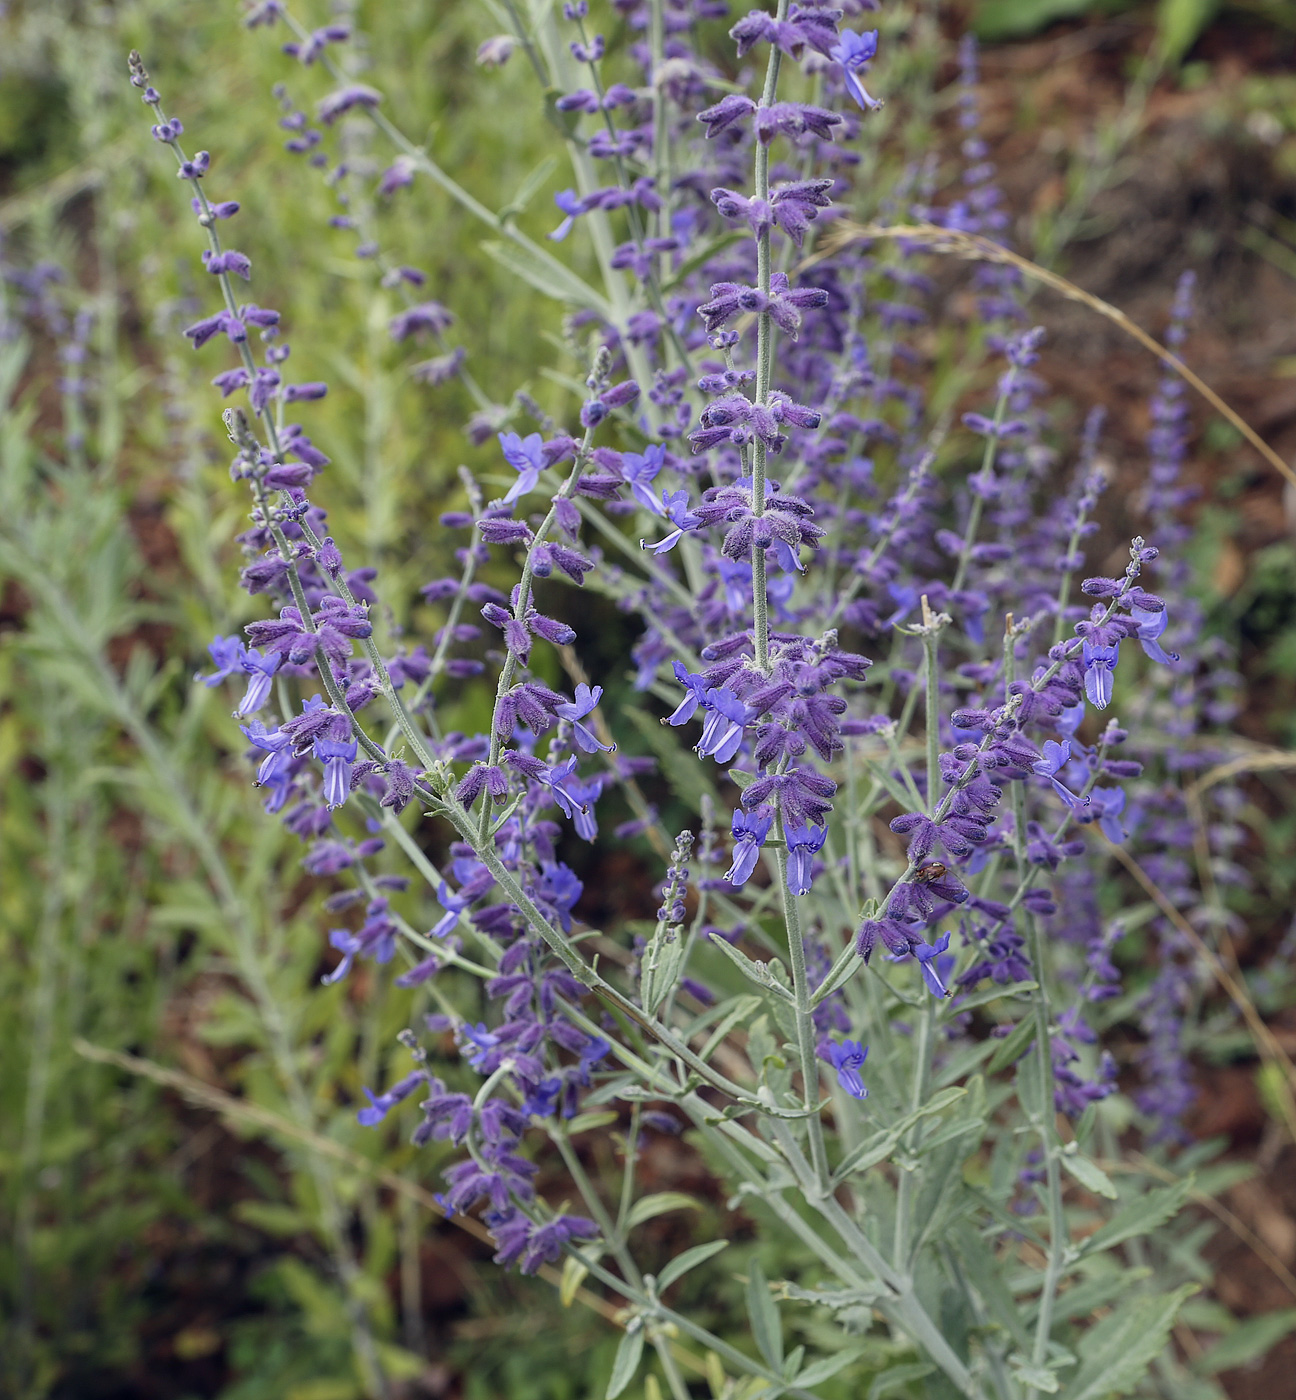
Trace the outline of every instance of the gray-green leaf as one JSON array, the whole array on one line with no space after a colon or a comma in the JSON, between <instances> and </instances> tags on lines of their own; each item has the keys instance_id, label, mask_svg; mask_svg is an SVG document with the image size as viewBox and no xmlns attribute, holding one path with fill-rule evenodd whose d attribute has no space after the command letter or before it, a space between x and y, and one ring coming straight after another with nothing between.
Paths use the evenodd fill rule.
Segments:
<instances>
[{"instance_id":1,"label":"gray-green leaf","mask_svg":"<svg viewBox=\"0 0 1296 1400\"><path fill-rule=\"evenodd\" d=\"M605 1400L615 1400L626 1388L637 1372L642 1356L645 1338L642 1327L637 1327L632 1331L628 1331L623 1335L617 1350L610 1379L605 1394Z\"/></svg>"},{"instance_id":2,"label":"gray-green leaf","mask_svg":"<svg viewBox=\"0 0 1296 1400\"><path fill-rule=\"evenodd\" d=\"M909 1363L887 1369L875 1377L868 1391L868 1400L878 1400L906 1386L911 1382L924 1379L934 1371L935 1367L929 1363Z\"/></svg>"},{"instance_id":3,"label":"gray-green leaf","mask_svg":"<svg viewBox=\"0 0 1296 1400\"><path fill-rule=\"evenodd\" d=\"M1106 1400L1109 1396L1129 1394L1165 1346L1176 1316L1184 1300L1197 1291L1197 1284L1186 1284L1170 1294L1136 1297L1096 1324L1084 1335L1082 1368L1063 1391L1064 1400Z\"/></svg>"},{"instance_id":4,"label":"gray-green leaf","mask_svg":"<svg viewBox=\"0 0 1296 1400\"><path fill-rule=\"evenodd\" d=\"M1123 1208L1107 1223L1086 1240L1083 1247L1085 1255L1111 1248L1131 1238L1149 1233L1172 1218L1180 1210L1192 1187L1192 1178L1186 1178L1168 1187L1152 1190Z\"/></svg>"},{"instance_id":5,"label":"gray-green leaf","mask_svg":"<svg viewBox=\"0 0 1296 1400\"><path fill-rule=\"evenodd\" d=\"M661 1271L657 1278L657 1290L662 1292L686 1273L717 1254L727 1247L728 1241L718 1240L692 1247L670 1261Z\"/></svg>"},{"instance_id":6,"label":"gray-green leaf","mask_svg":"<svg viewBox=\"0 0 1296 1400\"><path fill-rule=\"evenodd\" d=\"M680 1209L698 1209L698 1202L691 1197L681 1192L669 1191L647 1195L641 1198L634 1203L627 1215L627 1227L632 1228L664 1213Z\"/></svg>"},{"instance_id":7,"label":"gray-green leaf","mask_svg":"<svg viewBox=\"0 0 1296 1400\"><path fill-rule=\"evenodd\" d=\"M748 1266L747 1295L747 1306L755 1342L766 1362L777 1371L781 1370L783 1362L783 1349L780 1319L777 1306L770 1292L766 1278L759 1263L754 1258Z\"/></svg>"},{"instance_id":8,"label":"gray-green leaf","mask_svg":"<svg viewBox=\"0 0 1296 1400\"><path fill-rule=\"evenodd\" d=\"M1296 1309L1289 1308L1253 1317L1242 1323L1216 1343L1195 1364L1193 1369L1202 1374L1215 1374L1220 1371L1246 1365L1262 1356L1296 1328Z\"/></svg>"},{"instance_id":9,"label":"gray-green leaf","mask_svg":"<svg viewBox=\"0 0 1296 1400\"><path fill-rule=\"evenodd\" d=\"M750 959L726 940L722 938L716 938L711 941L727 958L735 964L747 979L755 984L771 991L788 1001L794 1000L793 994L778 981L763 963Z\"/></svg>"},{"instance_id":10,"label":"gray-green leaf","mask_svg":"<svg viewBox=\"0 0 1296 1400\"><path fill-rule=\"evenodd\" d=\"M1118 1193L1113 1183L1104 1171L1089 1159L1078 1153L1068 1153L1064 1152L1059 1154L1062 1165L1072 1177L1084 1187L1093 1193L1113 1200L1118 1199Z\"/></svg>"},{"instance_id":11,"label":"gray-green leaf","mask_svg":"<svg viewBox=\"0 0 1296 1400\"><path fill-rule=\"evenodd\" d=\"M865 1348L861 1347L844 1348L831 1356L823 1358L815 1362L795 1376L795 1384L802 1387L809 1387L819 1384L835 1375L857 1360L864 1352Z\"/></svg>"},{"instance_id":12,"label":"gray-green leaf","mask_svg":"<svg viewBox=\"0 0 1296 1400\"><path fill-rule=\"evenodd\" d=\"M999 1045L987 1066L987 1074L994 1074L1011 1064L1020 1057L1034 1040L1035 1026L1033 1021L1028 1018L1022 1020L1015 1028Z\"/></svg>"},{"instance_id":13,"label":"gray-green leaf","mask_svg":"<svg viewBox=\"0 0 1296 1400\"><path fill-rule=\"evenodd\" d=\"M560 301L594 311L609 320L613 319L611 307L604 297L563 264L543 251L511 242L487 240L480 245L485 253L507 270L543 293Z\"/></svg>"}]
</instances>

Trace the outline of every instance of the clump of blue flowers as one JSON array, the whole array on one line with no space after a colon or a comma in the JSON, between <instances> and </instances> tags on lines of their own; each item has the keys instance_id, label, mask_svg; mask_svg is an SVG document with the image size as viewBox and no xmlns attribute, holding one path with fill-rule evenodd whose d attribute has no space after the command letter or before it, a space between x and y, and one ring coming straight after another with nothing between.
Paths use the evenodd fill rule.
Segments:
<instances>
[{"instance_id":1,"label":"clump of blue flowers","mask_svg":"<svg viewBox=\"0 0 1296 1400\"><path fill-rule=\"evenodd\" d=\"M523 393L474 415L463 499L439 518L461 568L421 590L445 621L422 645L384 636L375 570L347 565L310 493L329 457L286 413L321 399L325 384L290 382L280 313L242 298L256 271L221 233L240 205L208 198L219 163L188 150L137 56L130 73L194 203L215 308L184 331L195 348L220 346L232 474L251 494L242 583L268 614L212 646L208 687L229 682L267 808L303 841L305 867L334 884L331 983L372 961L439 1007L401 1039L415 1066L357 1112L367 1127L399 1115L415 1142L448 1141L460 1150L440 1193L446 1212L480 1212L501 1262L529 1273L562 1260L624 1302L628 1323L615 1377L627 1385L648 1342L676 1400L686 1397L670 1338L688 1334L767 1393L807 1394L857 1354L784 1357L773 1296L751 1291L755 1347L733 1348L662 1299L690 1256L649 1275L632 1248L634 1163L646 1136L688 1123L714 1169L799 1249L805 1267L778 1292L857 1332L881 1324L894 1354L952 1394L1013 1400L1071 1385L1094 1397L1133 1383L1118 1354L1093 1378L1083 1355L1093 1310L1115 1301L1074 1222L1117 1191L1092 1157L1121 1068L1102 1040L1121 982L1109 843L1164 857L1177 840L1147 736L1111 715L1136 714L1160 670L1190 692L1198 662L1172 625L1186 582L1137 536L1112 575L1084 576L1101 491L1096 414L1077 448L1060 447L1015 271L986 268L965 339L990 355L984 398L957 418L932 406L925 337L938 304L917 245L833 240L834 220L877 205L861 157L886 137L878 91L903 110L867 0L780 2L733 21L716 0L617 0L600 14L580 0L482 42L478 61L497 70L521 49L546 87L579 186L557 193L555 228L496 218L389 122L379 89L344 81L332 54L352 36L344 24L310 30L280 0L261 0L247 23L285 27L315 104L280 90L288 147L339 183L351 177L328 144L340 122L370 123L394 151L371 191L382 201L431 178L492 225L566 308L584 387L547 415ZM431 391L452 378L478 388L447 307L426 297L427 277L346 216L338 226L376 278L406 298L390 337L437 350L410 372ZM958 102L966 168L952 200L903 183L887 195L895 212L997 237L1006 226L975 110L975 48L965 44ZM583 918L581 869L598 871L613 843L634 841L665 863L656 920L608 956ZM1157 1087L1174 1050L1167 988L1149 994L1142 1094L1149 1137L1178 1133L1187 1100ZM575 589L611 596L638 628L622 666L582 677L583 606ZM583 1169L571 1137L607 1111L625 1142L622 1205ZM1168 387L1148 532L1177 544ZM463 684L486 682L490 701L478 732L445 731L437 706ZM1163 1342L1182 1293L1148 1291L1130 1305ZM671 760L637 751L639 707L655 707ZM586 239L604 282L591 288L561 255ZM565 1167L572 1189L541 1192L540 1160ZM605 832L612 797L634 817ZM1086 1288L1087 1310L1058 1306Z\"/></svg>"}]
</instances>

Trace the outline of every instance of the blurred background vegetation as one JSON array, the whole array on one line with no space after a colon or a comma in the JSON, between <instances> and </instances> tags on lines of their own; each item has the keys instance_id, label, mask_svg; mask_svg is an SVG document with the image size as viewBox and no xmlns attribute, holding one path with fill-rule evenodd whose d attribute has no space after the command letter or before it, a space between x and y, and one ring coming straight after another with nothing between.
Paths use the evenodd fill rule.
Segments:
<instances>
[{"instance_id":1,"label":"blurred background vegetation","mask_svg":"<svg viewBox=\"0 0 1296 1400\"><path fill-rule=\"evenodd\" d=\"M342 986L319 987L328 921L293 838L261 813L219 694L190 683L213 633L230 633L257 610L236 586L244 502L230 489L209 357L193 355L178 329L210 309L193 220L125 75L125 51L138 47L191 145L213 151L212 193L243 202L236 241L256 267L254 297L283 311L297 379L327 379L332 391L308 422L334 462L318 493L344 551L380 568L388 637L434 625L416 590L451 562L436 522L462 460L490 469L463 431L477 405L457 382L431 391L386 331L398 303L333 219L339 191L282 149L277 82L308 109L328 80L281 55L282 31L246 31L234 0L17 0L0 21L0 233L10 301L28 295L13 269L57 268L38 291L42 315L0 347L0 1395L76 1399L347 1400L365 1394L557 1400L601 1392L616 1338L604 1322L543 1283L501 1273L479 1243L426 1209L441 1152L355 1125L361 1085L384 1083L396 1032L425 1008L364 968ZM1287 0L985 0L973 6L889 8L882 22L911 36L888 61L888 160L954 151L946 96L955 38L969 25L984 38L986 123L1015 203L1017 246L1158 327L1181 267L1198 266L1205 305L1195 362L1274 442L1296 445L1296 178L1296 13ZM496 73L475 66L478 42L504 27L489 0L374 0L348 7L362 37L344 60L387 92L387 114L496 209L530 193L519 216L538 237L551 226L563 155L520 57ZM1256 743L1296 743L1296 556L1278 488L1225 425L1200 417L1194 469L1206 487L1195 554L1217 628L1243 638L1249 695L1242 728ZM381 210L383 248L418 267L459 319L451 337L491 396L506 404L519 388L556 410L575 367L555 307L480 252L480 228L423 181ZM1051 311L1053 378L1075 404L1109 403L1116 458L1136 472L1154 367ZM1202 1050L1203 1080L1220 1101L1201 1127L1280 1169L1254 1064ZM1296 880L1295 815L1262 783L1265 885L1255 911L1273 953ZM59 385L81 313L90 313L85 398ZM1264 1185L1273 1235L1296 1263L1293 1193ZM371 135L346 127L338 137L355 171L381 169ZM660 1185L706 1191L686 1158L648 1163ZM1254 993L1275 1016L1291 1003L1292 982L1280 968ZM741 1328L729 1297L690 1300L713 1328ZM700 1229L742 1231L718 1199ZM1275 1337L1240 1339L1233 1361L1260 1355ZM606 920L644 915L606 893ZM460 698L465 726L482 701L469 686ZM317 0L298 8L316 25L333 13Z\"/></svg>"}]
</instances>

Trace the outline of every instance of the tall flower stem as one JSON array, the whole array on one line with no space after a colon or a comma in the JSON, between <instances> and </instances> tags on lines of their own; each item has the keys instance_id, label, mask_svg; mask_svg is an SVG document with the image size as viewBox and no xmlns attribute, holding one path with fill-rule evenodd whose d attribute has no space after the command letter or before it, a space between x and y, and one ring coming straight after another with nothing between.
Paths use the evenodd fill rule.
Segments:
<instances>
[{"instance_id":1,"label":"tall flower stem","mask_svg":"<svg viewBox=\"0 0 1296 1400\"><path fill-rule=\"evenodd\" d=\"M778 882L781 891L790 965L793 982L798 1051L803 1079L803 1097L813 1168L820 1193L829 1190L829 1165L819 1106L820 1083L802 929L797 898L789 886L786 829L780 812L779 831L782 840L775 853Z\"/></svg>"},{"instance_id":2,"label":"tall flower stem","mask_svg":"<svg viewBox=\"0 0 1296 1400\"><path fill-rule=\"evenodd\" d=\"M993 428L987 436L978 475L984 488L989 486L998 451L999 433L1015 381L1016 369L1011 364L1003 377L992 420ZM969 516L951 591L958 592L963 588L985 505L985 496L974 487Z\"/></svg>"},{"instance_id":3,"label":"tall flower stem","mask_svg":"<svg viewBox=\"0 0 1296 1400\"><path fill-rule=\"evenodd\" d=\"M578 483L592 446L593 428L587 430L568 477L551 503L550 508L528 547L517 592L517 601L514 608L514 620L523 626L530 603L536 551L547 539L557 520L559 512L558 502L570 498ZM498 763L504 742L496 722L501 705L517 674L518 659L510 647L501 669L492 711L491 742L488 764L493 767ZM479 841L486 841L490 823L491 803L489 797L483 792L482 808L479 818L478 835Z\"/></svg>"},{"instance_id":4,"label":"tall flower stem","mask_svg":"<svg viewBox=\"0 0 1296 1400\"><path fill-rule=\"evenodd\" d=\"M424 767L430 767L434 760L424 737L418 730L393 685L384 660L371 635L362 640L362 646L386 701L405 738ZM186 177L200 208L199 221L206 231L210 251L217 257L222 251L221 241L216 229L216 221L200 179ZM273 520L273 514L263 493L260 499L266 519L291 581L296 582L293 551ZM276 460L283 461L284 451L273 415L263 411L259 416L270 449ZM221 271L217 277L228 314L236 318L238 306L229 274ZM240 359L250 378L255 376L256 366L247 338L236 344ZM356 599L344 576L340 572L333 581L339 595L351 607L356 607ZM302 615L303 627L315 631L298 582L294 588L294 601ZM305 517L298 523L312 549L318 550L322 543ZM167 141L182 171L187 158L177 138L173 136ZM327 662L320 658L320 674L327 688L330 680ZM160 125L167 121L159 101L151 101ZM138 55L131 54L132 68L144 73Z\"/></svg>"},{"instance_id":5,"label":"tall flower stem","mask_svg":"<svg viewBox=\"0 0 1296 1400\"><path fill-rule=\"evenodd\" d=\"M752 550L755 665L766 673L769 668L769 623L765 551L756 545ZM754 402L763 406L768 400L772 381L774 327L769 311L761 311L757 318L757 372ZM766 477L766 445L758 435L754 444L752 474L752 493L753 511L758 517L764 513ZM771 283L771 229L766 223L756 235L757 261L757 288L764 297L768 297ZM767 204L769 196L770 143L757 139L754 173L754 198ZM775 100L782 56L777 44L771 44L760 105L768 108ZM778 0L776 19L780 24L786 21L789 0Z\"/></svg>"},{"instance_id":6,"label":"tall flower stem","mask_svg":"<svg viewBox=\"0 0 1296 1400\"><path fill-rule=\"evenodd\" d=\"M604 1238L626 1281L636 1290L645 1291L645 1279L627 1246L624 1231L611 1217L564 1130L559 1129L550 1131L550 1138L555 1144L587 1209L603 1234ZM689 1392L672 1355L667 1339L659 1334L651 1338L675 1400L689 1400ZM627 1153L634 1151L632 1142L627 1143ZM580 1255L575 1254L582 1263L586 1262Z\"/></svg>"},{"instance_id":7,"label":"tall flower stem","mask_svg":"<svg viewBox=\"0 0 1296 1400\"><path fill-rule=\"evenodd\" d=\"M1069 1243L1069 1238L1062 1196L1061 1174L1054 1102L1054 1081L1050 1034L1051 1016L1043 947L1037 920L1028 911L1025 915L1031 961L1038 987L1031 995L1035 1034L1035 1054L1038 1066L1039 1102L1026 1108L1035 1121L1044 1152L1046 1176L1046 1200L1049 1224L1049 1246L1045 1276L1041 1291L1031 1363L1037 1367L1043 1366L1047 1358L1058 1287ZM1026 1400L1035 1394L1038 1388L1028 1382L1025 1388Z\"/></svg>"}]
</instances>

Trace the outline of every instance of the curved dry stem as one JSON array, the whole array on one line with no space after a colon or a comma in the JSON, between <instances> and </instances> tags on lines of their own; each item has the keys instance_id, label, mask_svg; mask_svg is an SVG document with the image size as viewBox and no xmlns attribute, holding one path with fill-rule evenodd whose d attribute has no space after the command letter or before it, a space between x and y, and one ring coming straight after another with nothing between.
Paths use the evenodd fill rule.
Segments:
<instances>
[{"instance_id":1,"label":"curved dry stem","mask_svg":"<svg viewBox=\"0 0 1296 1400\"><path fill-rule=\"evenodd\" d=\"M1220 414L1288 481L1296 487L1296 471L1230 406L1174 354L1114 306L1057 274L980 235L952 230L928 223L909 225L863 225L843 219L824 240L823 248L797 266L799 271L831 257L850 244L880 239L906 240L923 245L928 251L964 259L1010 265L1070 300L1083 304L1117 325L1186 382Z\"/></svg>"},{"instance_id":2,"label":"curved dry stem","mask_svg":"<svg viewBox=\"0 0 1296 1400\"><path fill-rule=\"evenodd\" d=\"M1254 1252L1261 1261L1296 1299L1296 1277L1270 1246L1234 1213L1210 1195L1195 1188L1190 1188L1187 1193L1189 1201L1208 1210L1240 1241ZM1128 1162L1100 1158L1096 1164L1109 1174L1145 1173L1166 1184L1176 1184L1183 1179L1140 1152L1132 1152Z\"/></svg>"},{"instance_id":3,"label":"curved dry stem","mask_svg":"<svg viewBox=\"0 0 1296 1400\"><path fill-rule=\"evenodd\" d=\"M1239 774L1290 768L1296 768L1296 752L1277 750L1269 750L1242 756L1211 768L1185 790L1185 798L1191 803L1199 800L1202 793L1215 785Z\"/></svg>"},{"instance_id":4,"label":"curved dry stem","mask_svg":"<svg viewBox=\"0 0 1296 1400\"><path fill-rule=\"evenodd\" d=\"M1292 1090L1296 1083L1296 1066L1258 1012L1241 978L1233 974L1218 954L1211 949L1133 855L1104 835L1103 839L1109 850L1134 878L1159 909L1204 961L1221 987L1233 1002L1247 1024L1261 1060L1279 1065L1284 1072L1284 1083L1280 1101L1286 1126L1292 1137L1296 1141L1296 1107L1293 1103Z\"/></svg>"}]
</instances>

